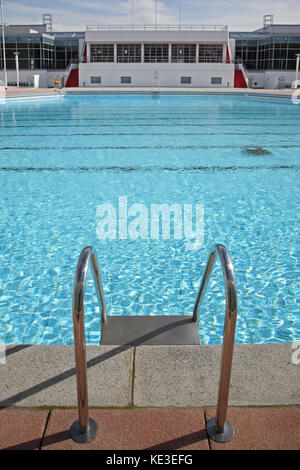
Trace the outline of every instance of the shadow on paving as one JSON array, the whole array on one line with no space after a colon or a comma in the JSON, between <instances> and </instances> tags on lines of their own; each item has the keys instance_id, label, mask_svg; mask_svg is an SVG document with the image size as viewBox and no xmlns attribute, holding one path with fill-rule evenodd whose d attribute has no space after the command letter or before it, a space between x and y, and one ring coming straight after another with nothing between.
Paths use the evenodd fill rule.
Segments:
<instances>
[{"instance_id":1,"label":"shadow on paving","mask_svg":"<svg viewBox=\"0 0 300 470\"><path fill-rule=\"evenodd\" d=\"M12 396L4 400L0 401L0 407L5 408L25 399L35 394L71 377L76 375L76 369L74 367L70 369L46 380ZM104 353L97 357L87 361L87 368L90 368L110 359L135 346L141 345L145 342L154 337L170 329L171 325L166 325L142 336L129 343L119 346L114 349ZM23 345L15 346L7 351L12 351L10 355L17 351L31 346ZM179 325L173 324L171 328L174 328Z\"/></svg>"}]
</instances>

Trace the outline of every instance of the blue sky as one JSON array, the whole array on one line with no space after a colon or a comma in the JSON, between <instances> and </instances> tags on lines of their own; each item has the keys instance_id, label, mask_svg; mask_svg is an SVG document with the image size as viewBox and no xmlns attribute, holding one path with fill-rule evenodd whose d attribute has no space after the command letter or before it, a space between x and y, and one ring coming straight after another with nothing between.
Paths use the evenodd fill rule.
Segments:
<instances>
[{"instance_id":1,"label":"blue sky","mask_svg":"<svg viewBox=\"0 0 300 470\"><path fill-rule=\"evenodd\" d=\"M84 30L86 24L131 24L131 8L132 0L53 0L49 3L49 0L3 0L5 21L10 24L35 23L40 23L42 13L52 13L54 30ZM231 30L252 30L261 27L264 14L274 14L275 23L300 23L300 0L264 0L260 2L248 0L181 0L181 24L227 24ZM134 24L154 24L155 12L155 0L133 0L134 10ZM178 24L178 10L179 0L160 0L158 4L158 24Z\"/></svg>"}]
</instances>

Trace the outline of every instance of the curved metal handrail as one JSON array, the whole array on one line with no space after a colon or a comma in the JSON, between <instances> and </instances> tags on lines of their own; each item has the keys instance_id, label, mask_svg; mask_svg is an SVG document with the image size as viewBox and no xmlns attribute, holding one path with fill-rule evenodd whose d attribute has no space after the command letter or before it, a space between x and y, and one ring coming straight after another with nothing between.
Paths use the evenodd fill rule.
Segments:
<instances>
[{"instance_id":1,"label":"curved metal handrail","mask_svg":"<svg viewBox=\"0 0 300 470\"><path fill-rule=\"evenodd\" d=\"M78 442L88 442L94 437L97 431L97 425L93 420L89 418L88 407L87 372L86 359L85 329L84 324L84 299L87 274L90 263L91 263L94 282L96 288L98 300L102 308L101 317L102 323L106 322L106 311L104 297L96 254L92 246L88 246L83 249L79 257L77 265L74 283L73 298L73 317L74 339L76 370L79 420L74 422L70 430L72 439Z\"/></svg>"},{"instance_id":2,"label":"curved metal handrail","mask_svg":"<svg viewBox=\"0 0 300 470\"><path fill-rule=\"evenodd\" d=\"M237 292L233 266L227 249L222 244L216 244L210 253L205 272L203 276L193 313L193 321L198 322L198 310L211 274L215 261L218 252L223 272L226 295L226 305L221 363L219 385L218 400L216 418L212 418L207 424L207 431L211 438L220 442L226 442L233 437L234 431L230 422L226 421L231 371L235 332L237 313Z\"/></svg>"}]
</instances>

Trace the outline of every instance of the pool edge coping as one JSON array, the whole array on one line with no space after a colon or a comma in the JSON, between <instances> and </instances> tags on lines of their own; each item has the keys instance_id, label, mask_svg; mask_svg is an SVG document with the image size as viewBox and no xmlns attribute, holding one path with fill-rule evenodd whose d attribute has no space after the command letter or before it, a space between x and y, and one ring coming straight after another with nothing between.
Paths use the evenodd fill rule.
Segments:
<instances>
[{"instance_id":1,"label":"pool edge coping","mask_svg":"<svg viewBox=\"0 0 300 470\"><path fill-rule=\"evenodd\" d=\"M0 103L26 99L36 99L71 96L85 96L94 94L101 95L113 95L117 94L124 95L130 95L134 94L141 95L174 95L189 96L187 95L210 96L229 96L252 97L271 98L280 100L281 99L287 100L292 98L293 93L298 90L288 89L284 90L284 92L277 90L253 89L223 88L216 89L206 88L189 88L165 87L160 89L159 92L155 91L150 87L128 87L124 88L116 87L104 87L100 88L90 87L78 87L74 88L63 88L58 92L53 89L25 90L6 90L4 94L0 96Z\"/></svg>"},{"instance_id":2,"label":"pool edge coping","mask_svg":"<svg viewBox=\"0 0 300 470\"><path fill-rule=\"evenodd\" d=\"M221 351L222 345L178 346L87 346L89 405L93 407L131 408L136 407L203 407L216 405ZM7 348L8 355L6 365L1 365L0 407L20 406L25 407L76 407L77 403L73 346L12 345ZM293 364L292 359L293 351L291 343L271 343L267 344L235 344L229 406L283 406L300 405L300 365Z\"/></svg>"}]
</instances>

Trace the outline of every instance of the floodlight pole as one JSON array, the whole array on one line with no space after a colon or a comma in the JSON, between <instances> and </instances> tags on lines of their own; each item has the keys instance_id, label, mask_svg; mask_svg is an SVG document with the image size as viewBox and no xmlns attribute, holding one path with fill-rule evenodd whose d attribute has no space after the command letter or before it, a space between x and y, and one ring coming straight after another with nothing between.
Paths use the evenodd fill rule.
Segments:
<instances>
[{"instance_id":1,"label":"floodlight pole","mask_svg":"<svg viewBox=\"0 0 300 470\"><path fill-rule=\"evenodd\" d=\"M178 17L179 27L179 31L181 28L181 0L179 0L179 10Z\"/></svg>"},{"instance_id":2,"label":"floodlight pole","mask_svg":"<svg viewBox=\"0 0 300 470\"><path fill-rule=\"evenodd\" d=\"M0 0L1 6L1 19L2 37L3 55L3 64L4 78L5 88L7 88L7 75L6 60L5 41L4 24L3 5L3 0Z\"/></svg>"},{"instance_id":3,"label":"floodlight pole","mask_svg":"<svg viewBox=\"0 0 300 470\"><path fill-rule=\"evenodd\" d=\"M300 54L296 54L297 59L296 62L296 75L295 79L296 83L296 88L298 87L298 83L299 71L300 55Z\"/></svg>"}]
</instances>

